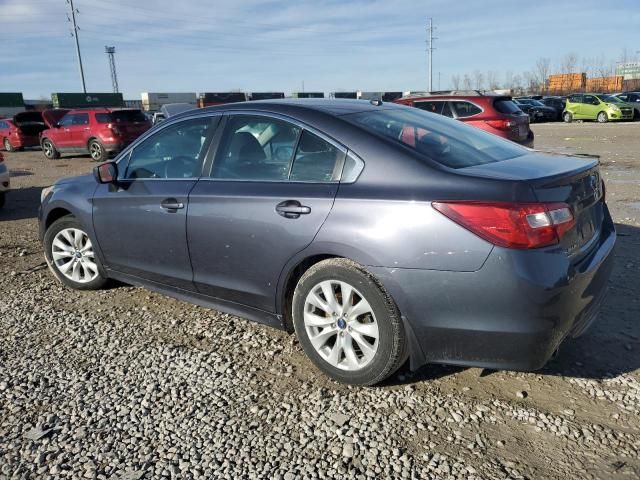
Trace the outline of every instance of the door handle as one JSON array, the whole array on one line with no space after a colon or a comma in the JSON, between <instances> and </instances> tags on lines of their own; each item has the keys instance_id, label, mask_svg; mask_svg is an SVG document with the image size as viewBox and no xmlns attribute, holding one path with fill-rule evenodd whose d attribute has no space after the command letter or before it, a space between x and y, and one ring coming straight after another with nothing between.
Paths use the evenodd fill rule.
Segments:
<instances>
[{"instance_id":1,"label":"door handle","mask_svg":"<svg viewBox=\"0 0 640 480\"><path fill-rule=\"evenodd\" d=\"M161 207L166 210L175 212L176 210L185 208L184 207L184 203L180 202L179 202L174 198L167 198L161 202Z\"/></svg>"},{"instance_id":2,"label":"door handle","mask_svg":"<svg viewBox=\"0 0 640 480\"><path fill-rule=\"evenodd\" d=\"M307 206L303 206L299 201L295 200L289 200L279 203L275 208L277 213L283 217L292 219L299 218L303 214L307 214L311 213L311 208Z\"/></svg>"}]
</instances>

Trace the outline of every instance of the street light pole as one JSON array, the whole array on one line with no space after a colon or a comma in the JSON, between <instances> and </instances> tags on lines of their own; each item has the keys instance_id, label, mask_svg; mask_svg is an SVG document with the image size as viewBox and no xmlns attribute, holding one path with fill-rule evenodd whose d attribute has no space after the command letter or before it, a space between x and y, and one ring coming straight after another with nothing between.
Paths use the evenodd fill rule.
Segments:
<instances>
[{"instance_id":1,"label":"street light pole","mask_svg":"<svg viewBox=\"0 0 640 480\"><path fill-rule=\"evenodd\" d=\"M73 0L67 0L70 6L71 12L71 19L73 27L73 35L75 40L76 50L79 67L82 85L83 93L86 93L86 88L83 68L81 55L78 36L78 28L76 23L76 19L75 15L76 11L73 4Z\"/></svg>"}]
</instances>

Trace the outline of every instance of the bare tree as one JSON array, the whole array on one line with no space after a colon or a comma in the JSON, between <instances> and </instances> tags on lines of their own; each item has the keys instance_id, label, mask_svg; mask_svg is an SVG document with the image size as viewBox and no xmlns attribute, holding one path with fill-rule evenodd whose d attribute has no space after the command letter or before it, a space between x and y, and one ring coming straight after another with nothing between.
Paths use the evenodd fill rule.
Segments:
<instances>
[{"instance_id":1,"label":"bare tree","mask_svg":"<svg viewBox=\"0 0 640 480\"><path fill-rule=\"evenodd\" d=\"M561 62L561 69L563 73L575 73L578 61L578 56L575 52L570 52L564 56Z\"/></svg>"},{"instance_id":2,"label":"bare tree","mask_svg":"<svg viewBox=\"0 0 640 480\"><path fill-rule=\"evenodd\" d=\"M474 81L475 89L478 90L483 90L484 86L484 76L481 71L477 70L475 70L473 76L474 74Z\"/></svg>"},{"instance_id":3,"label":"bare tree","mask_svg":"<svg viewBox=\"0 0 640 480\"><path fill-rule=\"evenodd\" d=\"M513 72L509 70L510 71L506 71L505 75L505 79L504 84L505 88L511 89L513 86Z\"/></svg>"},{"instance_id":4,"label":"bare tree","mask_svg":"<svg viewBox=\"0 0 640 480\"><path fill-rule=\"evenodd\" d=\"M461 81L459 73L451 76L451 81L454 90L460 90Z\"/></svg>"},{"instance_id":5,"label":"bare tree","mask_svg":"<svg viewBox=\"0 0 640 480\"><path fill-rule=\"evenodd\" d=\"M532 94L540 92L539 84L536 77L535 73L531 71L527 71L522 74L524 81L524 88L528 94Z\"/></svg>"},{"instance_id":6,"label":"bare tree","mask_svg":"<svg viewBox=\"0 0 640 480\"><path fill-rule=\"evenodd\" d=\"M550 70L551 60L548 58L544 58L540 57L536 62L535 69L535 74L541 90L542 92L546 91L546 87Z\"/></svg>"},{"instance_id":7,"label":"bare tree","mask_svg":"<svg viewBox=\"0 0 640 480\"><path fill-rule=\"evenodd\" d=\"M498 76L496 72L492 70L491 71L487 71L486 76L486 80L487 86L489 90L495 90L500 88L500 86L498 80Z\"/></svg>"},{"instance_id":8,"label":"bare tree","mask_svg":"<svg viewBox=\"0 0 640 480\"><path fill-rule=\"evenodd\" d=\"M510 87L514 92L519 94L522 93L522 80L521 75L517 74L512 76L511 85Z\"/></svg>"},{"instance_id":9,"label":"bare tree","mask_svg":"<svg viewBox=\"0 0 640 480\"><path fill-rule=\"evenodd\" d=\"M624 47L621 52L621 54L619 60L620 63L626 63L630 62L630 60L631 56L627 47Z\"/></svg>"},{"instance_id":10,"label":"bare tree","mask_svg":"<svg viewBox=\"0 0 640 480\"><path fill-rule=\"evenodd\" d=\"M592 71L595 76L600 77L606 77L614 75L615 71L615 63L605 57L604 53L603 55L594 60L594 66Z\"/></svg>"},{"instance_id":11,"label":"bare tree","mask_svg":"<svg viewBox=\"0 0 640 480\"><path fill-rule=\"evenodd\" d=\"M472 83L471 79L469 75L465 73L464 75L463 82L463 89L466 90L472 90Z\"/></svg>"}]
</instances>

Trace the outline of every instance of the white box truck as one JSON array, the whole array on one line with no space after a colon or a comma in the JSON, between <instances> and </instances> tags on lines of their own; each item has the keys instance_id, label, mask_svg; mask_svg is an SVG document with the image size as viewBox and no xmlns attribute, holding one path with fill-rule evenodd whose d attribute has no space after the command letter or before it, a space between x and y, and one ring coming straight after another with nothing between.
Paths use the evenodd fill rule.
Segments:
<instances>
[{"instance_id":1,"label":"white box truck","mask_svg":"<svg viewBox=\"0 0 640 480\"><path fill-rule=\"evenodd\" d=\"M181 93L166 93L145 92L141 93L142 105L143 110L152 112L159 111L163 104L186 103L192 105L196 108L197 104L197 96L195 92Z\"/></svg>"}]
</instances>

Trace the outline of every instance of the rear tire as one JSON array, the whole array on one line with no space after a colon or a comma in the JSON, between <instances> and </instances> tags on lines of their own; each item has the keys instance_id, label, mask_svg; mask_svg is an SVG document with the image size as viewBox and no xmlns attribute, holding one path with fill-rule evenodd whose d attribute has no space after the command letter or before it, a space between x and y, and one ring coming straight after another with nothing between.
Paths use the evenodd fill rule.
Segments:
<instances>
[{"instance_id":1,"label":"rear tire","mask_svg":"<svg viewBox=\"0 0 640 480\"><path fill-rule=\"evenodd\" d=\"M596 118L599 123L605 123L608 121L608 117L606 113L607 112L599 112Z\"/></svg>"},{"instance_id":2,"label":"rear tire","mask_svg":"<svg viewBox=\"0 0 640 480\"><path fill-rule=\"evenodd\" d=\"M385 291L378 281L361 266L347 259L335 258L317 263L304 273L297 285L293 296L292 315L296 334L305 353L320 370L338 382L354 385L374 385L384 380L394 373L407 359L407 340L400 314L393 300Z\"/></svg>"},{"instance_id":3,"label":"rear tire","mask_svg":"<svg viewBox=\"0 0 640 480\"><path fill-rule=\"evenodd\" d=\"M570 123L573 121L573 117L571 113L569 112L565 112L562 117L564 122L566 123Z\"/></svg>"},{"instance_id":4,"label":"rear tire","mask_svg":"<svg viewBox=\"0 0 640 480\"><path fill-rule=\"evenodd\" d=\"M79 290L95 290L101 288L107 282L107 277L100 261L95 252L95 248L84 227L71 214L54 221L46 231L44 237L45 258L49 267L59 281L68 287Z\"/></svg>"},{"instance_id":5,"label":"rear tire","mask_svg":"<svg viewBox=\"0 0 640 480\"><path fill-rule=\"evenodd\" d=\"M5 138L3 142L4 146L4 148L7 152L11 152L15 151L15 150L10 141L9 138Z\"/></svg>"},{"instance_id":6,"label":"rear tire","mask_svg":"<svg viewBox=\"0 0 640 480\"><path fill-rule=\"evenodd\" d=\"M60 154L55 147L52 142L48 139L43 139L41 147L45 157L51 160L60 158Z\"/></svg>"},{"instance_id":7,"label":"rear tire","mask_svg":"<svg viewBox=\"0 0 640 480\"><path fill-rule=\"evenodd\" d=\"M90 155L92 160L96 162L103 162L108 159L108 155L103 145L96 139L93 139L89 141L88 147Z\"/></svg>"}]
</instances>

